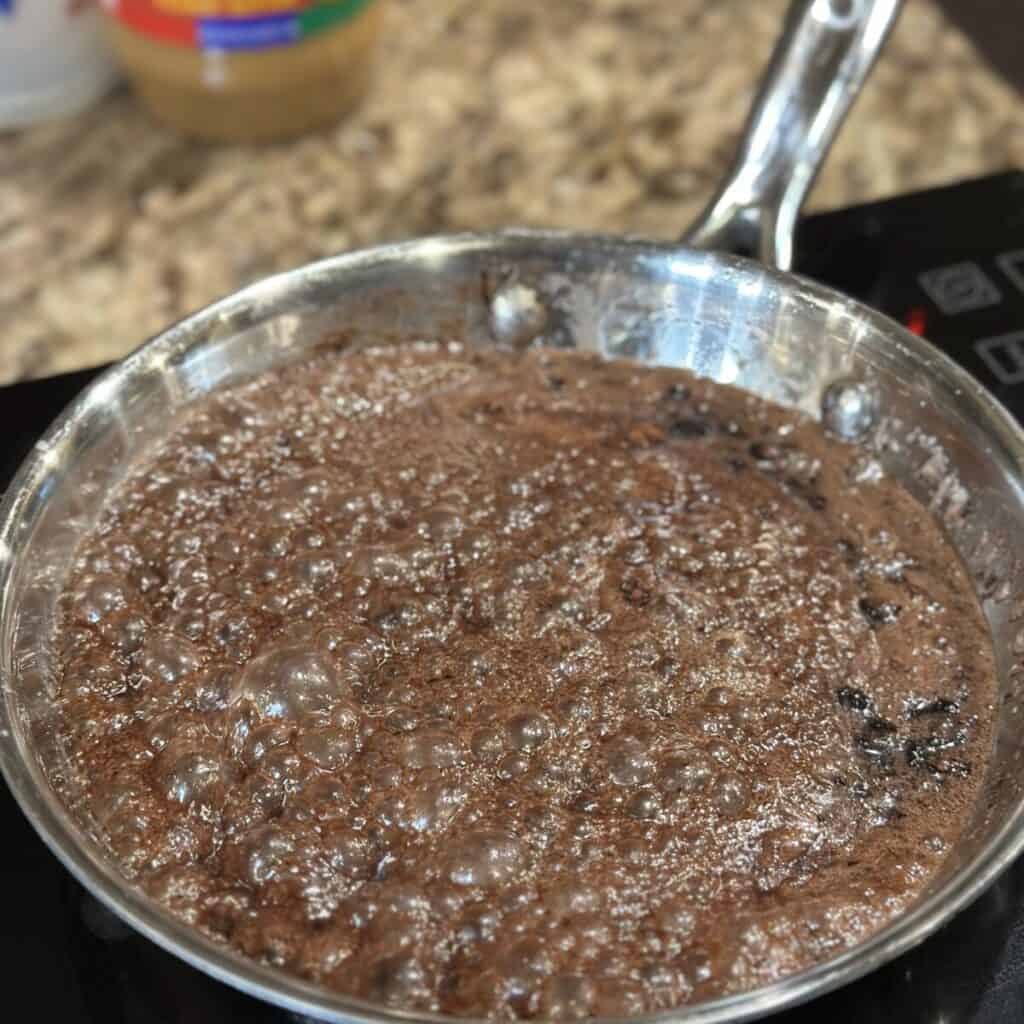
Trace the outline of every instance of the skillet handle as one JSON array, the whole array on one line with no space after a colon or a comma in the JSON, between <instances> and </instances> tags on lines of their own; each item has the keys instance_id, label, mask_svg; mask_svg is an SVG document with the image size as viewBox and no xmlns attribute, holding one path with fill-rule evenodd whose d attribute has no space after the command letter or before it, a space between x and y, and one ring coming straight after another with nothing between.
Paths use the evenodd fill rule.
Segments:
<instances>
[{"instance_id":1,"label":"skillet handle","mask_svg":"<svg viewBox=\"0 0 1024 1024\"><path fill-rule=\"evenodd\" d=\"M718 193L683 238L692 247L724 250L755 256L768 265L789 271L793 260L793 240L798 214L837 132L866 79L902 6L902 0L795 0L788 13L786 23L745 128L736 159Z\"/></svg>"}]
</instances>

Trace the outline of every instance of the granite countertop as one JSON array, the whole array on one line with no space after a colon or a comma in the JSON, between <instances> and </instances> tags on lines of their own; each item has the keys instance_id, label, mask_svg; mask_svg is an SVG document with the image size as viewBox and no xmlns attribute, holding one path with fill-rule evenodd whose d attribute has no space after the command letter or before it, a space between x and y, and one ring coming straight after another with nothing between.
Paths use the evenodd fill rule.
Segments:
<instances>
[{"instance_id":1,"label":"granite countertop","mask_svg":"<svg viewBox=\"0 0 1024 1024\"><path fill-rule=\"evenodd\" d=\"M91 365L119 356L182 315L260 276L360 245L426 233L517 224L676 235L703 204L726 164L787 0L517 0L395 0L372 94L356 116L329 132L272 148L222 147L183 140L154 123L124 90L73 122L41 126L0 140L0 382ZM967 41L928 0L912 0L813 192L814 207L834 206L1024 164L1024 104L984 63Z\"/></svg>"}]
</instances>

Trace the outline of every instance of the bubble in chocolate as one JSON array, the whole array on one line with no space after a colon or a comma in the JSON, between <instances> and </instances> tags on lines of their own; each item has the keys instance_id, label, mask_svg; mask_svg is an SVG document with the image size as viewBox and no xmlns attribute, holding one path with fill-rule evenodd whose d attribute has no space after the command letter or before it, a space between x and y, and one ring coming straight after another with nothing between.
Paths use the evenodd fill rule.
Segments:
<instances>
[{"instance_id":1,"label":"bubble in chocolate","mask_svg":"<svg viewBox=\"0 0 1024 1024\"><path fill-rule=\"evenodd\" d=\"M327 711L335 703L349 695L348 687L331 657L313 646L296 645L270 649L250 660L242 673L231 703L242 701L250 702L262 717L295 720L311 713Z\"/></svg>"},{"instance_id":2,"label":"bubble in chocolate","mask_svg":"<svg viewBox=\"0 0 1024 1024\"><path fill-rule=\"evenodd\" d=\"M326 771L336 771L349 763L357 752L359 741L359 732L358 725L352 728L331 727L303 732L296 741L296 750L319 768Z\"/></svg>"},{"instance_id":3,"label":"bubble in chocolate","mask_svg":"<svg viewBox=\"0 0 1024 1024\"><path fill-rule=\"evenodd\" d=\"M516 750L528 752L540 747L550 738L552 730L550 720L542 713L529 710L523 710L512 716L507 723L507 729L510 745Z\"/></svg>"},{"instance_id":4,"label":"bubble in chocolate","mask_svg":"<svg viewBox=\"0 0 1024 1024\"><path fill-rule=\"evenodd\" d=\"M281 746L269 752L261 761L260 768L264 773L282 783L289 793L299 789L311 773L309 767L301 756L289 746Z\"/></svg>"},{"instance_id":5,"label":"bubble in chocolate","mask_svg":"<svg viewBox=\"0 0 1024 1024\"><path fill-rule=\"evenodd\" d=\"M130 689L124 670L114 659L96 651L90 651L81 657L70 660L66 669L63 684L65 688L73 687L74 691L80 693L91 693L108 700L114 700L127 694Z\"/></svg>"},{"instance_id":6,"label":"bubble in chocolate","mask_svg":"<svg viewBox=\"0 0 1024 1024\"><path fill-rule=\"evenodd\" d=\"M418 769L430 767L450 767L460 762L465 757L460 740L454 732L446 729L425 729L403 737L399 745L399 757L402 763L409 768Z\"/></svg>"},{"instance_id":7,"label":"bubble in chocolate","mask_svg":"<svg viewBox=\"0 0 1024 1024\"><path fill-rule=\"evenodd\" d=\"M717 778L712 786L712 799L716 808L724 817L735 817L741 814L746 807L749 797L749 790L747 785L738 775L726 773Z\"/></svg>"},{"instance_id":8,"label":"bubble in chocolate","mask_svg":"<svg viewBox=\"0 0 1024 1024\"><path fill-rule=\"evenodd\" d=\"M94 625L99 623L112 614L125 607L127 600L127 591L124 583L116 577L108 574L97 574L84 580L78 587L72 597L73 614L78 621Z\"/></svg>"},{"instance_id":9,"label":"bubble in chocolate","mask_svg":"<svg viewBox=\"0 0 1024 1024\"><path fill-rule=\"evenodd\" d=\"M433 1005L433 983L421 963L415 956L407 954L397 954L381 958L373 968L369 996L389 1007L415 1008L419 1007L428 1008Z\"/></svg>"},{"instance_id":10,"label":"bubble in chocolate","mask_svg":"<svg viewBox=\"0 0 1024 1024\"><path fill-rule=\"evenodd\" d=\"M530 762L524 755L516 753L508 753L498 763L496 769L497 776L504 781L509 781L525 775L529 771Z\"/></svg>"},{"instance_id":11,"label":"bubble in chocolate","mask_svg":"<svg viewBox=\"0 0 1024 1024\"><path fill-rule=\"evenodd\" d=\"M590 1017L596 994L596 988L593 980L583 975L559 974L546 979L541 990L539 1005L539 1014L543 1019L558 1020L581 1020Z\"/></svg>"},{"instance_id":12,"label":"bubble in chocolate","mask_svg":"<svg viewBox=\"0 0 1024 1024\"><path fill-rule=\"evenodd\" d=\"M658 930L669 935L687 938L693 933L697 923L696 916L688 902L676 896L665 901L653 915L653 923Z\"/></svg>"},{"instance_id":13,"label":"bubble in chocolate","mask_svg":"<svg viewBox=\"0 0 1024 1024\"><path fill-rule=\"evenodd\" d=\"M659 768L658 779L660 787L667 793L683 792L688 793L701 790L710 782L712 775L710 764L704 756L690 751L669 753Z\"/></svg>"},{"instance_id":14,"label":"bubble in chocolate","mask_svg":"<svg viewBox=\"0 0 1024 1024\"><path fill-rule=\"evenodd\" d=\"M442 831L448 827L465 803L468 793L465 787L455 782L442 779L436 779L426 784L422 784L409 795L397 817L397 823L402 827L418 833L433 833Z\"/></svg>"},{"instance_id":15,"label":"bubble in chocolate","mask_svg":"<svg viewBox=\"0 0 1024 1024\"><path fill-rule=\"evenodd\" d=\"M618 737L609 743L606 753L606 759L609 776L617 786L628 787L646 784L653 779L656 767L654 760L645 745L637 739L630 737Z\"/></svg>"},{"instance_id":16,"label":"bubble in chocolate","mask_svg":"<svg viewBox=\"0 0 1024 1024\"><path fill-rule=\"evenodd\" d=\"M306 584L314 591L321 591L332 583L337 575L338 569L336 562L329 556L316 553L299 556L293 563L292 571L295 578Z\"/></svg>"},{"instance_id":17,"label":"bubble in chocolate","mask_svg":"<svg viewBox=\"0 0 1024 1024\"><path fill-rule=\"evenodd\" d=\"M547 897L547 901L552 910L559 916L572 916L596 912L601 906L601 897L597 890L593 887L577 880L566 880L551 890Z\"/></svg>"},{"instance_id":18,"label":"bubble in chocolate","mask_svg":"<svg viewBox=\"0 0 1024 1024\"><path fill-rule=\"evenodd\" d=\"M145 675L157 682L169 685L178 684L202 665L202 659L198 650L186 637L166 631L152 631L148 635L141 652L140 667Z\"/></svg>"},{"instance_id":19,"label":"bubble in chocolate","mask_svg":"<svg viewBox=\"0 0 1024 1024\"><path fill-rule=\"evenodd\" d=\"M290 743L294 734L294 728L287 721L271 720L253 725L247 730L241 752L241 760L248 767L257 767L272 750Z\"/></svg>"},{"instance_id":20,"label":"bubble in chocolate","mask_svg":"<svg viewBox=\"0 0 1024 1024\"><path fill-rule=\"evenodd\" d=\"M385 728L396 734L409 733L415 731L420 725L420 716L410 708L400 707L387 715L384 721Z\"/></svg>"},{"instance_id":21,"label":"bubble in chocolate","mask_svg":"<svg viewBox=\"0 0 1024 1024\"><path fill-rule=\"evenodd\" d=\"M498 830L472 830L456 839L448 854L448 878L457 885L487 887L499 885L511 880L517 873L523 860L523 846L512 834Z\"/></svg>"},{"instance_id":22,"label":"bubble in chocolate","mask_svg":"<svg viewBox=\"0 0 1024 1024\"><path fill-rule=\"evenodd\" d=\"M329 833L323 844L323 849L332 870L344 878L351 880L367 879L372 877L379 859L377 844L368 836L351 828L343 828Z\"/></svg>"},{"instance_id":23,"label":"bubble in chocolate","mask_svg":"<svg viewBox=\"0 0 1024 1024\"><path fill-rule=\"evenodd\" d=\"M236 535L228 531L222 531L213 543L211 553L214 558L231 564L241 562L245 554L245 548L242 540Z\"/></svg>"},{"instance_id":24,"label":"bubble in chocolate","mask_svg":"<svg viewBox=\"0 0 1024 1024\"><path fill-rule=\"evenodd\" d=\"M642 790L630 796L625 806L626 813L631 817L640 820L648 820L657 818L660 808L660 801L657 793L647 790Z\"/></svg>"},{"instance_id":25,"label":"bubble in chocolate","mask_svg":"<svg viewBox=\"0 0 1024 1024\"><path fill-rule=\"evenodd\" d=\"M188 806L198 801L220 803L231 774L228 763L220 752L209 745L197 747L186 739L169 741L160 752L155 767L156 775L167 798L177 803Z\"/></svg>"},{"instance_id":26,"label":"bubble in chocolate","mask_svg":"<svg viewBox=\"0 0 1024 1024\"><path fill-rule=\"evenodd\" d=\"M224 811L228 833L238 833L275 817L282 811L286 794L283 784L278 780L260 772L252 772L239 785L230 790L225 801Z\"/></svg>"},{"instance_id":27,"label":"bubble in chocolate","mask_svg":"<svg viewBox=\"0 0 1024 1024\"><path fill-rule=\"evenodd\" d=\"M241 847L246 881L255 886L259 886L277 879L295 850L295 844L292 838L280 828L272 825L266 825L253 830L244 840Z\"/></svg>"},{"instance_id":28,"label":"bubble in chocolate","mask_svg":"<svg viewBox=\"0 0 1024 1024\"><path fill-rule=\"evenodd\" d=\"M125 608L117 610L106 616L100 624L101 635L115 646L119 654L126 656L133 654L141 648L150 628L150 624L144 615L135 610Z\"/></svg>"},{"instance_id":29,"label":"bubble in chocolate","mask_svg":"<svg viewBox=\"0 0 1024 1024\"><path fill-rule=\"evenodd\" d=\"M203 667L197 674L193 692L194 707L203 712L219 712L227 707L237 681L238 671L234 665L213 663Z\"/></svg>"},{"instance_id":30,"label":"bubble in chocolate","mask_svg":"<svg viewBox=\"0 0 1024 1024\"><path fill-rule=\"evenodd\" d=\"M426 538L443 543L453 541L463 533L466 527L465 519L456 509L442 505L436 505L427 514L421 522L420 531Z\"/></svg>"},{"instance_id":31,"label":"bubble in chocolate","mask_svg":"<svg viewBox=\"0 0 1024 1024\"><path fill-rule=\"evenodd\" d=\"M504 737L498 729L489 726L485 726L476 730L471 737L470 746L475 759L485 764L492 764L500 759L504 751Z\"/></svg>"}]
</instances>

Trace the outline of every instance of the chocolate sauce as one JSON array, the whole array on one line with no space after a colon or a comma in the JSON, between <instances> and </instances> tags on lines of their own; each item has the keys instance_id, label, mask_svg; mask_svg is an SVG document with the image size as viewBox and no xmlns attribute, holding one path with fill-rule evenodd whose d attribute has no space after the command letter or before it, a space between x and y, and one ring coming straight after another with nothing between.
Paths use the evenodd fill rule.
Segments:
<instances>
[{"instance_id":1,"label":"chocolate sauce","mask_svg":"<svg viewBox=\"0 0 1024 1024\"><path fill-rule=\"evenodd\" d=\"M468 1016L569 1018L637 1014L754 988L837 954L888 922L921 893L958 837L977 793L989 749L994 670L988 631L963 566L926 511L884 473L864 471L866 452L828 437L816 423L740 391L667 369L648 369L571 352L499 353L428 343L340 356L329 352L196 403L109 499L101 523L83 545L63 601L61 704L68 750L111 852L130 876L181 918L250 956L382 1005Z\"/></svg>"}]
</instances>

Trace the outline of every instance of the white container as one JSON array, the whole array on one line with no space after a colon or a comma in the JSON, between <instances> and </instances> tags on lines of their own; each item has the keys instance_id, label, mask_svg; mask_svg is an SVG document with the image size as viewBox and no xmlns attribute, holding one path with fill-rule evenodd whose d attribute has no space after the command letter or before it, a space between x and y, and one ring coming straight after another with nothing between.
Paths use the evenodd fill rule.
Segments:
<instances>
[{"instance_id":1,"label":"white container","mask_svg":"<svg viewBox=\"0 0 1024 1024\"><path fill-rule=\"evenodd\" d=\"M116 73L104 42L99 11L92 0L0 0L0 129L19 127L36 121L74 114L91 104L106 92L115 80Z\"/></svg>"}]
</instances>

